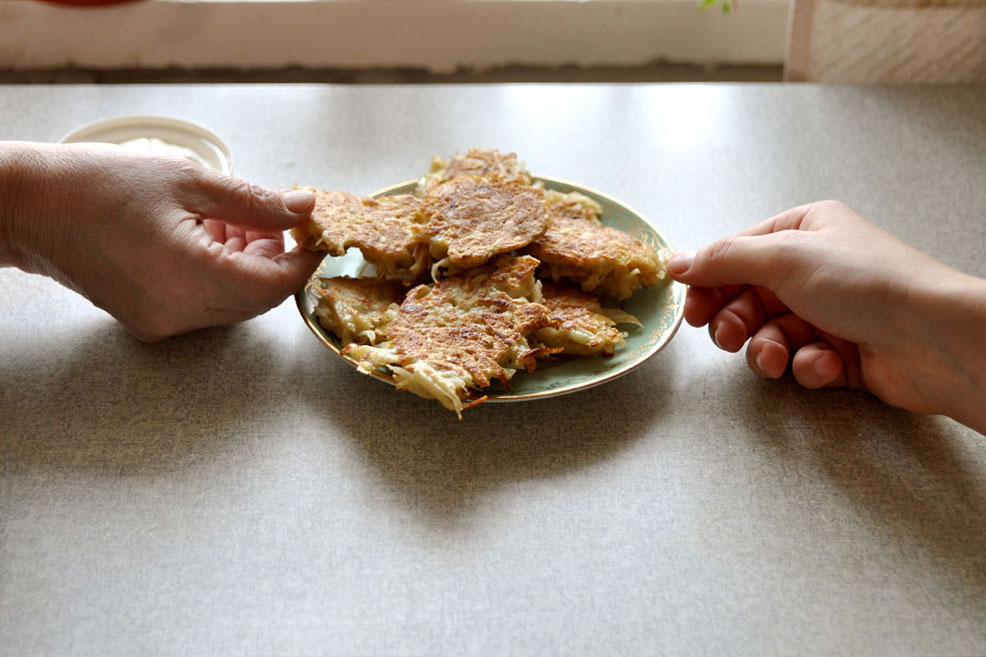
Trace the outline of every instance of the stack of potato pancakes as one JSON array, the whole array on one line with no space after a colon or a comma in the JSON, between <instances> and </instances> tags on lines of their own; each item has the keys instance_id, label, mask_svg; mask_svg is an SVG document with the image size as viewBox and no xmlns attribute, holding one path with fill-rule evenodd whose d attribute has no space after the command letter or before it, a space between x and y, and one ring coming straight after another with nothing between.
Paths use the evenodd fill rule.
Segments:
<instances>
[{"instance_id":1,"label":"stack of potato pancakes","mask_svg":"<svg viewBox=\"0 0 986 657\"><path fill-rule=\"evenodd\" d=\"M512 153L475 149L448 161L436 157L414 193L363 199L347 192L315 190L318 199L310 222L293 230L293 238L304 248L342 257L351 246L359 249L368 265L360 278L322 278L319 302L315 311L321 325L340 339L343 353L358 362L361 372L385 371L399 388L438 401L457 413L486 399L483 391L496 379L509 391L509 381L517 370L535 371L539 363L570 355L611 355L627 336L616 325L640 323L617 307L602 307L600 296L624 301L639 287L654 285L665 277L664 262L653 247L601 222L602 206L579 192L561 193L536 182Z\"/></svg>"}]
</instances>

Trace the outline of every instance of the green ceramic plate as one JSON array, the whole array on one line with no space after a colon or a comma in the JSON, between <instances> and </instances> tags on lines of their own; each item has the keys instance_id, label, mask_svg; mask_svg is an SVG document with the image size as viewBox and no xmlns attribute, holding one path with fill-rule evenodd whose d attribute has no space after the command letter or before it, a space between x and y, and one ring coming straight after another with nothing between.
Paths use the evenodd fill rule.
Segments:
<instances>
[{"instance_id":1,"label":"green ceramic plate","mask_svg":"<svg viewBox=\"0 0 986 657\"><path fill-rule=\"evenodd\" d=\"M622 304L623 309L638 318L644 326L621 325L621 329L629 332L625 345L611 357L580 357L539 369L533 373L518 372L511 380L511 391L504 391L497 382L488 391L488 402L522 401L549 397L578 391L610 381L631 371L659 352L672 338L681 322L685 295L685 285L669 280L650 288L639 289ZM586 187L554 178L536 177L549 188L564 192L577 191L596 200L604 209L602 220L604 224L621 230L652 245L660 252L673 253L674 249L665 237L633 209L611 197ZM338 339L320 326L313 311L318 300L319 278L338 276L357 276L366 264L357 250L353 249L343 257L325 257L304 288L296 296L297 305L306 324L325 346L355 367L355 361L339 354L341 347ZM371 195L375 197L413 192L418 181L409 181L385 188ZM387 375L377 372L372 376L393 384Z\"/></svg>"}]
</instances>

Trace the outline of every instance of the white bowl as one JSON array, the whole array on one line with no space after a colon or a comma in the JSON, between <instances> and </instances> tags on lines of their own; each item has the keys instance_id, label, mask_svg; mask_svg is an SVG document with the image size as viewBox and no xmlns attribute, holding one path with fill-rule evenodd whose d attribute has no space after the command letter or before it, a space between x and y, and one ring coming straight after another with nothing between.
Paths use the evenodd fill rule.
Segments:
<instances>
[{"instance_id":1,"label":"white bowl","mask_svg":"<svg viewBox=\"0 0 986 657\"><path fill-rule=\"evenodd\" d=\"M232 173L232 156L226 143L212 131L192 122L165 116L142 115L117 117L96 122L81 127L71 132L60 140L64 143L97 142L122 145L137 151L175 155L192 160L225 174Z\"/></svg>"}]
</instances>

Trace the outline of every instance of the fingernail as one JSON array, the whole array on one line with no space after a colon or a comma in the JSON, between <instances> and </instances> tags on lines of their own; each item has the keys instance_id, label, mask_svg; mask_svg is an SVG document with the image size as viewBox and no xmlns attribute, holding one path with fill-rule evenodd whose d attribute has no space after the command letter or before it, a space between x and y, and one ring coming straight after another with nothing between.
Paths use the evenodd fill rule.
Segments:
<instances>
[{"instance_id":1,"label":"fingernail","mask_svg":"<svg viewBox=\"0 0 986 657\"><path fill-rule=\"evenodd\" d=\"M721 325L714 330L713 340L717 347L722 348L719 336L721 329Z\"/></svg>"},{"instance_id":2,"label":"fingernail","mask_svg":"<svg viewBox=\"0 0 986 657\"><path fill-rule=\"evenodd\" d=\"M765 374L765 368L763 362L764 352L762 351L755 357L755 362L758 369L761 374Z\"/></svg>"},{"instance_id":3,"label":"fingernail","mask_svg":"<svg viewBox=\"0 0 986 657\"><path fill-rule=\"evenodd\" d=\"M682 274L688 271L692 265L695 255L695 251L689 251L687 252L682 252L672 255L667 264L668 270L673 274Z\"/></svg>"},{"instance_id":4,"label":"fingernail","mask_svg":"<svg viewBox=\"0 0 986 657\"><path fill-rule=\"evenodd\" d=\"M813 362L813 368L816 375L823 379L829 379L833 377L837 374L837 368L831 358L819 357Z\"/></svg>"},{"instance_id":5,"label":"fingernail","mask_svg":"<svg viewBox=\"0 0 986 657\"><path fill-rule=\"evenodd\" d=\"M315 199L315 195L311 190L296 189L282 193L282 201L286 209L295 213L306 213L310 211L313 206Z\"/></svg>"}]
</instances>

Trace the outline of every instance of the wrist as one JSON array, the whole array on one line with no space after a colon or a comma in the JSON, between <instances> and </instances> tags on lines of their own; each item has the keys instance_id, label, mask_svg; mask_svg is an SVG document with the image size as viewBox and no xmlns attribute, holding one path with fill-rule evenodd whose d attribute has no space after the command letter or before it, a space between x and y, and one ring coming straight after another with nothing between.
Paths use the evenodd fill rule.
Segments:
<instances>
[{"instance_id":1,"label":"wrist","mask_svg":"<svg viewBox=\"0 0 986 657\"><path fill-rule=\"evenodd\" d=\"M19 266L20 258L16 244L15 229L15 214L19 203L17 197L20 186L18 179L20 170L19 157L15 146L7 143L0 143L0 267L7 266Z\"/></svg>"},{"instance_id":2,"label":"wrist","mask_svg":"<svg viewBox=\"0 0 986 657\"><path fill-rule=\"evenodd\" d=\"M38 193L35 189L37 175L31 171L37 171L41 154L36 145L24 142L0 142L0 266L13 266L29 271L36 271L39 264L34 237L39 227L28 209L38 203Z\"/></svg>"},{"instance_id":3,"label":"wrist","mask_svg":"<svg viewBox=\"0 0 986 657\"><path fill-rule=\"evenodd\" d=\"M986 340L982 337L986 329L986 281L953 271L951 276L925 292L924 311L930 325L926 338L937 357L941 374L940 380L929 382L936 386L937 410L986 435Z\"/></svg>"}]
</instances>

